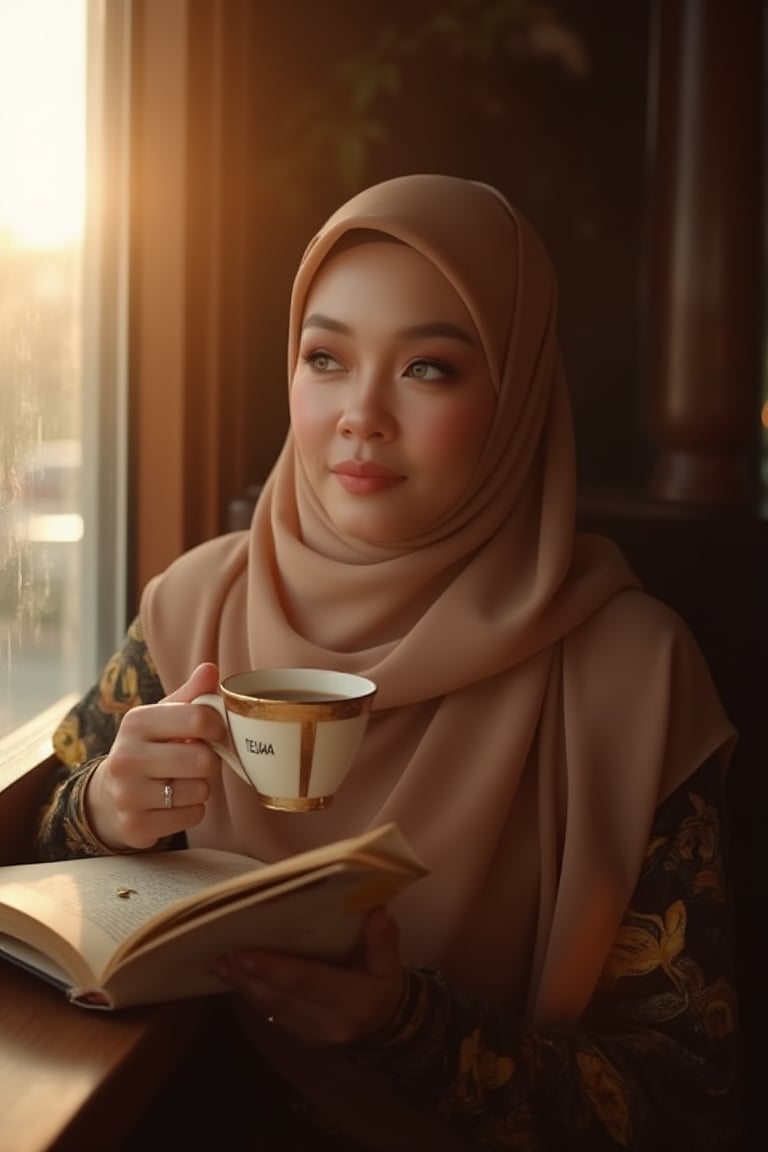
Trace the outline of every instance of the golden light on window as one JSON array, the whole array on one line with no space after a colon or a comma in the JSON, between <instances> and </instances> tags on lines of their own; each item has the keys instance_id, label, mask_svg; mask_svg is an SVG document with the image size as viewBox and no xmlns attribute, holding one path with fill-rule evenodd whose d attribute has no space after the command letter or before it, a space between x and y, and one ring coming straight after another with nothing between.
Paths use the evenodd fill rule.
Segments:
<instances>
[{"instance_id":1,"label":"golden light on window","mask_svg":"<svg viewBox=\"0 0 768 1152\"><path fill-rule=\"evenodd\" d=\"M59 248L82 239L85 201L85 0L0 0L0 153L3 157L3 170L0 182L0 234L21 245L36 248Z\"/></svg>"},{"instance_id":2,"label":"golden light on window","mask_svg":"<svg viewBox=\"0 0 768 1152\"><path fill-rule=\"evenodd\" d=\"M768 431L768 401L764 403L761 412L761 419L763 427Z\"/></svg>"}]
</instances>

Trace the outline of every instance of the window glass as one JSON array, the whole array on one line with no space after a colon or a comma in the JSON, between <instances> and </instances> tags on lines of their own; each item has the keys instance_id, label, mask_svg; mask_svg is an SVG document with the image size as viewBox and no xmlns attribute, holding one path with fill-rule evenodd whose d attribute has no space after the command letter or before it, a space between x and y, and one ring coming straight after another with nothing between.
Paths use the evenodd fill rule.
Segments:
<instances>
[{"instance_id":1,"label":"window glass","mask_svg":"<svg viewBox=\"0 0 768 1152\"><path fill-rule=\"evenodd\" d=\"M763 507L768 514L768 293L765 293L763 303L763 354L761 427L761 501ZM768 176L768 18L763 23L763 120L766 129L763 133L763 170ZM763 229L762 236L764 281L768 286L768 177L763 182Z\"/></svg>"},{"instance_id":2,"label":"window glass","mask_svg":"<svg viewBox=\"0 0 768 1152\"><path fill-rule=\"evenodd\" d=\"M83 0L0 0L0 369L0 737L71 691L80 691L95 668L85 590L90 585L85 565L94 565L97 518L87 494L96 481L85 465L98 446L87 438L85 367L89 360L88 303L85 275L88 264L86 213L88 101L102 97L86 73L105 7Z\"/></svg>"}]
</instances>

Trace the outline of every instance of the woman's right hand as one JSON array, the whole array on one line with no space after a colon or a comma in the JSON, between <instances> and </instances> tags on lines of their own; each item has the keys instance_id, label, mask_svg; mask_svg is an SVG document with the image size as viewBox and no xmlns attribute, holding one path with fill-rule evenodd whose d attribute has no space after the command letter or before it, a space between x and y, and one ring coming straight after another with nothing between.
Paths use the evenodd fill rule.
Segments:
<instances>
[{"instance_id":1,"label":"woman's right hand","mask_svg":"<svg viewBox=\"0 0 768 1152\"><path fill-rule=\"evenodd\" d=\"M206 663L198 666L184 685L157 704L139 705L125 714L110 752L94 771L88 783L85 800L87 818L92 831L104 845L114 851L149 849L160 839L195 826L202 820L213 782L221 772L220 758L207 742L226 740L226 723L213 706L189 703L202 693L216 693L219 680L217 665ZM167 806L164 790L166 783L172 787L172 806Z\"/></svg>"}]
</instances>

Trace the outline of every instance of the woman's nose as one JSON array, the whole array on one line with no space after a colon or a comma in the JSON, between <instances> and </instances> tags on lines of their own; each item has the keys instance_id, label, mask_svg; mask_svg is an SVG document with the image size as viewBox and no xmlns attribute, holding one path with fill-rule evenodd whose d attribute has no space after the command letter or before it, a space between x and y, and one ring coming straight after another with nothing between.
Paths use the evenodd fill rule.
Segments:
<instances>
[{"instance_id":1,"label":"woman's nose","mask_svg":"<svg viewBox=\"0 0 768 1152\"><path fill-rule=\"evenodd\" d=\"M363 440L373 439L385 441L391 440L396 432L397 422L382 388L375 386L369 386L355 389L340 415L337 427L341 436L347 439L357 438Z\"/></svg>"}]
</instances>

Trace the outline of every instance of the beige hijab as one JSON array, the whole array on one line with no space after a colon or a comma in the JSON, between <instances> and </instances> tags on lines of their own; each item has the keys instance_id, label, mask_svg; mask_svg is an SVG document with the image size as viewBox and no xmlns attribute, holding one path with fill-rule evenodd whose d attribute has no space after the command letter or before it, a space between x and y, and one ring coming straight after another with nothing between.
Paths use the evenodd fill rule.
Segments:
<instances>
[{"instance_id":1,"label":"beige hijab","mask_svg":"<svg viewBox=\"0 0 768 1152\"><path fill-rule=\"evenodd\" d=\"M374 716L352 772L329 809L305 815L265 812L243 783L226 767L203 823L190 834L191 843L223 846L271 860L394 819L432 870L395 904L408 963L439 967L461 988L514 1007L534 1020L568 1023L584 1010L637 880L656 807L718 748L725 762L733 734L698 650L680 619L641 591L617 549L607 539L574 534L575 471L571 413L558 344L556 282L549 259L532 227L492 187L450 176L416 175L389 180L357 195L333 215L308 246L295 279L290 310L288 377L292 378L304 301L318 268L339 238L354 229L375 229L410 245L434 263L458 293L474 320L499 396L496 418L474 481L448 516L423 536L387 548L339 535L306 482L290 433L257 505L250 529L193 548L147 586L140 609L149 648L167 692L177 689L201 660L217 661L222 676L254 666L319 666L363 673L379 684Z\"/></svg>"}]
</instances>

